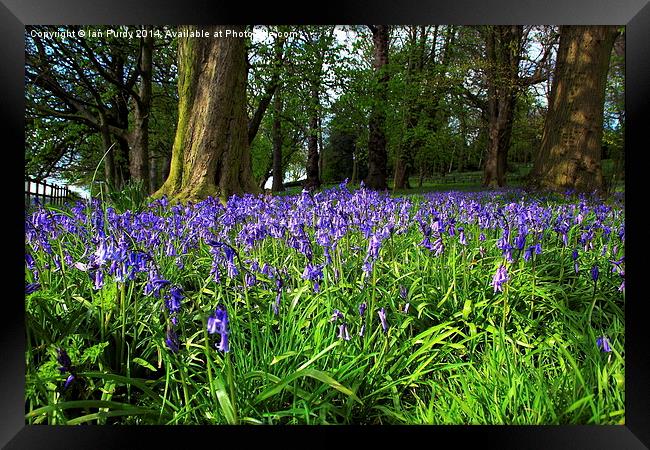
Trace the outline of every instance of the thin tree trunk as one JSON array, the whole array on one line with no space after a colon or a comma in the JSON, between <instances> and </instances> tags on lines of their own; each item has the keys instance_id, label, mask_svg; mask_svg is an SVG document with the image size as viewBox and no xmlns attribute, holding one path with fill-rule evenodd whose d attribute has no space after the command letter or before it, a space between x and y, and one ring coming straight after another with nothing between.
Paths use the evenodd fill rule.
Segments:
<instances>
[{"instance_id":1,"label":"thin tree trunk","mask_svg":"<svg viewBox=\"0 0 650 450\"><path fill-rule=\"evenodd\" d=\"M111 185L115 184L115 160L114 156L115 152L115 147L111 148L112 142L111 135L104 115L101 115L101 127L100 132L102 140L103 152L107 152L104 158L104 180L106 184Z\"/></svg>"},{"instance_id":2,"label":"thin tree trunk","mask_svg":"<svg viewBox=\"0 0 650 450\"><path fill-rule=\"evenodd\" d=\"M311 190L320 188L319 165L318 138L318 112L319 98L317 86L313 85L311 89L311 94L312 106L310 116L308 142L308 151L306 173L307 171L307 176L305 184L305 188Z\"/></svg>"},{"instance_id":3,"label":"thin tree trunk","mask_svg":"<svg viewBox=\"0 0 650 450\"><path fill-rule=\"evenodd\" d=\"M155 196L167 195L178 201L197 201L213 195L219 195L224 202L229 195L259 191L252 178L250 150L248 144L248 125L245 100L246 68L246 55L244 37L198 38L181 36L179 40L179 116L169 176ZM211 37L220 30L224 36L227 28L237 33L245 31L243 26L214 26L205 28ZM188 32L196 27L182 27L181 32Z\"/></svg>"},{"instance_id":4,"label":"thin tree trunk","mask_svg":"<svg viewBox=\"0 0 650 450\"><path fill-rule=\"evenodd\" d=\"M275 95L274 100L273 119L272 138L273 144L272 189L273 192L280 192L284 190L283 183L282 152L282 146L283 140L281 123L282 105L282 99L278 90Z\"/></svg>"},{"instance_id":5,"label":"thin tree trunk","mask_svg":"<svg viewBox=\"0 0 650 450\"><path fill-rule=\"evenodd\" d=\"M584 192L603 189L603 179L601 167L601 146L603 130L603 116L606 79L613 45L617 32L616 26L562 26L560 33L560 41L555 72L548 111L543 130L541 147L532 172L532 182L538 187L561 191L568 189Z\"/></svg>"},{"instance_id":6,"label":"thin tree trunk","mask_svg":"<svg viewBox=\"0 0 650 450\"><path fill-rule=\"evenodd\" d=\"M144 191L148 194L151 193L149 177L149 117L151 105L151 96L153 37L148 33L142 38L140 60L140 73L141 79L139 87L138 97L135 102L134 121L133 131L131 136L130 169L131 178L142 182Z\"/></svg>"},{"instance_id":7,"label":"thin tree trunk","mask_svg":"<svg viewBox=\"0 0 650 450\"><path fill-rule=\"evenodd\" d=\"M159 178L160 170L160 157L156 155L151 151L149 153L149 187L151 191L155 192L160 186Z\"/></svg>"},{"instance_id":8,"label":"thin tree trunk","mask_svg":"<svg viewBox=\"0 0 650 450\"><path fill-rule=\"evenodd\" d=\"M374 95L374 101L370 115L369 128L368 155L368 173L365 183L367 187L376 190L387 190L386 172L387 166L387 157L385 128L387 96L387 87L389 79L389 74L387 70L389 51L389 25L384 25L371 26L373 37L374 58L373 65L378 83Z\"/></svg>"}]
</instances>

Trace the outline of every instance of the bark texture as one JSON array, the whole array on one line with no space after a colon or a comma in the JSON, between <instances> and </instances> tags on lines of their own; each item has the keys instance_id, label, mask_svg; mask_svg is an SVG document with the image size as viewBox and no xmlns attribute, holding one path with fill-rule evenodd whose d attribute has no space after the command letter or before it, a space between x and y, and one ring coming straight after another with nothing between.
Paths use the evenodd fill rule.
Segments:
<instances>
[{"instance_id":1,"label":"bark texture","mask_svg":"<svg viewBox=\"0 0 650 450\"><path fill-rule=\"evenodd\" d=\"M491 26L487 33L486 45L488 66L487 74L488 108L488 149L484 169L483 185L487 187L503 187L506 183L507 156L510 146L518 82L518 71L520 60L520 50L523 33L523 26Z\"/></svg>"},{"instance_id":2,"label":"bark texture","mask_svg":"<svg viewBox=\"0 0 650 450\"><path fill-rule=\"evenodd\" d=\"M246 68L246 54L244 38L229 37L213 38L201 38L185 37L184 33L191 32L196 27L181 27L181 37L179 41L179 117L168 178L155 196L165 195L180 202L201 200L217 194L223 201L230 195L257 191L252 176L250 152L248 142L248 123L245 100ZM204 28L212 37L215 31L222 30L224 37L226 28L240 32L244 31L244 26L214 26Z\"/></svg>"},{"instance_id":3,"label":"bark texture","mask_svg":"<svg viewBox=\"0 0 650 450\"><path fill-rule=\"evenodd\" d=\"M366 186L375 190L387 190L386 172L387 168L387 155L385 131L387 92L389 74L387 70L389 45L389 25L383 25L371 26L373 37L374 58L373 65L377 79L377 83L374 95L374 103L370 114L369 127L368 158L368 174L365 181Z\"/></svg>"},{"instance_id":4,"label":"bark texture","mask_svg":"<svg viewBox=\"0 0 650 450\"><path fill-rule=\"evenodd\" d=\"M282 146L283 140L281 123L282 105L282 99L280 95L280 91L276 91L275 97L274 97L272 138L273 144L272 180L272 192L279 192L284 190L283 184L282 155Z\"/></svg>"},{"instance_id":5,"label":"bark texture","mask_svg":"<svg viewBox=\"0 0 650 450\"><path fill-rule=\"evenodd\" d=\"M144 190L148 195L151 191L150 177L149 170L149 117L151 106L152 84L152 67L153 37L148 33L142 40L141 44L139 70L141 79L140 82L138 96L135 102L133 131L131 135L130 144L131 148L130 157L130 170L131 178L142 181Z\"/></svg>"},{"instance_id":6,"label":"bark texture","mask_svg":"<svg viewBox=\"0 0 650 450\"><path fill-rule=\"evenodd\" d=\"M551 91L551 98L542 136L541 147L532 172L532 182L536 187L560 191L571 189L581 192L603 189L603 179L601 167L601 145L603 130L603 117L606 80L613 44L617 34L617 28L613 26L562 26L555 74Z\"/></svg>"},{"instance_id":7,"label":"bark texture","mask_svg":"<svg viewBox=\"0 0 650 450\"><path fill-rule=\"evenodd\" d=\"M318 148L318 127L319 123L318 116L318 108L316 105L320 104L317 86L311 88L312 109L310 113L308 142L308 152L307 159L305 188L310 190L319 188L321 184L319 173L319 166L320 158Z\"/></svg>"}]
</instances>

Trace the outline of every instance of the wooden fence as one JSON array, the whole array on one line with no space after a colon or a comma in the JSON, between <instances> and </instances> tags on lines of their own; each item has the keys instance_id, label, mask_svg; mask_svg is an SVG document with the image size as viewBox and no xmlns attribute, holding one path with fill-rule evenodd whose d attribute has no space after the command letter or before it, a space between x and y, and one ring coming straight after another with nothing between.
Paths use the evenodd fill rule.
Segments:
<instances>
[{"instance_id":1,"label":"wooden fence","mask_svg":"<svg viewBox=\"0 0 650 450\"><path fill-rule=\"evenodd\" d=\"M66 186L59 186L33 180L25 180L25 206L27 207L32 204L33 204L35 199L42 204L48 203L55 205L63 205L68 200L72 198L70 189Z\"/></svg>"}]
</instances>

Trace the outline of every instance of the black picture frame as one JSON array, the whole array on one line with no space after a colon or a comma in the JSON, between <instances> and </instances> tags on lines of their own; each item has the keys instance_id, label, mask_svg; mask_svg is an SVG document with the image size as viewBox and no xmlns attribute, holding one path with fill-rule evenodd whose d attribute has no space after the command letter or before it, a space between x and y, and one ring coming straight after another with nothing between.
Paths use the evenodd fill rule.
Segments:
<instances>
[{"instance_id":1,"label":"black picture frame","mask_svg":"<svg viewBox=\"0 0 650 450\"><path fill-rule=\"evenodd\" d=\"M260 440L264 443L311 445L313 441L354 444L348 432L362 433L374 442L388 444L389 437L404 445L464 445L471 441L480 446L525 449L569 448L574 449L641 449L650 447L650 389L646 383L649 373L643 304L648 301L643 295L641 254L644 242L643 165L640 161L648 149L643 142L650 102L650 5L647 0L515 0L392 1L354 2L332 1L311 5L308 12L302 7L269 2L257 5L242 2L202 1L182 2L146 0L131 1L61 0L1 0L0 5L0 114L5 130L2 141L5 160L14 162L3 171L12 187L7 191L3 202L9 210L4 218L9 230L15 230L17 243L25 225L21 195L14 195L13 186L21 187L19 177L20 149L24 148L24 25L121 24L205 24L211 23L270 24L354 24L377 23L402 24L605 24L626 25L626 234L632 245L627 245L626 308L626 424L622 426L562 426L346 427L149 427L85 427L25 426L24 383L25 367L24 310L21 266L24 262L21 248L11 251L13 231L5 233L5 267L17 269L17 277L7 275L0 330L0 393L2 416L0 423L0 444L9 449L34 448L136 448L146 445L230 445L226 437L237 437L237 446L248 440ZM287 433L301 433L301 438L287 438Z\"/></svg>"}]
</instances>

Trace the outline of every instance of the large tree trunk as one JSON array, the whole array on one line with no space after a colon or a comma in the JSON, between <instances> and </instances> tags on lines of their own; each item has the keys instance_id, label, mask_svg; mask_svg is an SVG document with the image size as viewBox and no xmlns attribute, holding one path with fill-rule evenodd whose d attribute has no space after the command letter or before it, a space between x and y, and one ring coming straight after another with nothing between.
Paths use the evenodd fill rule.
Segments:
<instances>
[{"instance_id":1,"label":"large tree trunk","mask_svg":"<svg viewBox=\"0 0 650 450\"><path fill-rule=\"evenodd\" d=\"M307 176L305 184L305 188L310 190L319 188L321 183L319 175L319 166L318 137L318 105L320 104L319 99L318 90L316 86L312 86L311 93L312 106L310 115L308 142L308 153L306 170Z\"/></svg>"},{"instance_id":2,"label":"large tree trunk","mask_svg":"<svg viewBox=\"0 0 650 450\"><path fill-rule=\"evenodd\" d=\"M555 74L551 91L551 98L543 130L541 147L532 172L532 182L538 187L561 191L568 189L584 192L603 189L603 180L601 166L601 148L606 77L613 45L617 32L616 26L562 26L560 33L560 43L557 58Z\"/></svg>"},{"instance_id":3,"label":"large tree trunk","mask_svg":"<svg viewBox=\"0 0 650 450\"><path fill-rule=\"evenodd\" d=\"M150 182L149 177L149 117L151 105L152 81L152 65L153 37L148 33L142 39L140 57L140 82L138 96L135 100L134 120L133 131L131 135L130 170L131 178L142 182L144 191L148 194L152 192L153 187Z\"/></svg>"},{"instance_id":4,"label":"large tree trunk","mask_svg":"<svg viewBox=\"0 0 650 450\"><path fill-rule=\"evenodd\" d=\"M249 147L245 96L246 74L246 56L244 37L187 37L188 33L199 28L193 27L180 27L181 35L179 39L179 114L169 176L155 196L166 195L177 201L198 201L217 194L223 201L232 194L259 191L252 178L251 159ZM220 30L225 36L227 28L238 33L243 33L244 26L212 26L203 29L212 36Z\"/></svg>"},{"instance_id":5,"label":"large tree trunk","mask_svg":"<svg viewBox=\"0 0 650 450\"><path fill-rule=\"evenodd\" d=\"M489 187L503 187L506 183L507 156L510 145L517 90L521 40L523 35L523 26L493 26L488 30L486 43L488 66L487 84L488 88L488 149L485 163L483 185Z\"/></svg>"},{"instance_id":6,"label":"large tree trunk","mask_svg":"<svg viewBox=\"0 0 650 450\"><path fill-rule=\"evenodd\" d=\"M284 190L283 183L282 152L282 145L283 141L281 124L282 104L282 99L280 95L280 91L277 91L274 98L273 119L272 137L273 145L272 188L272 192L279 192Z\"/></svg>"},{"instance_id":7,"label":"large tree trunk","mask_svg":"<svg viewBox=\"0 0 650 450\"><path fill-rule=\"evenodd\" d=\"M373 37L374 58L373 65L378 82L374 95L374 103L370 114L369 127L368 156L368 174L365 181L366 186L375 190L387 190L386 172L387 166L387 155L385 129L387 94L387 87L389 79L389 75L387 70L389 49L389 25L383 25L371 26Z\"/></svg>"}]
</instances>

